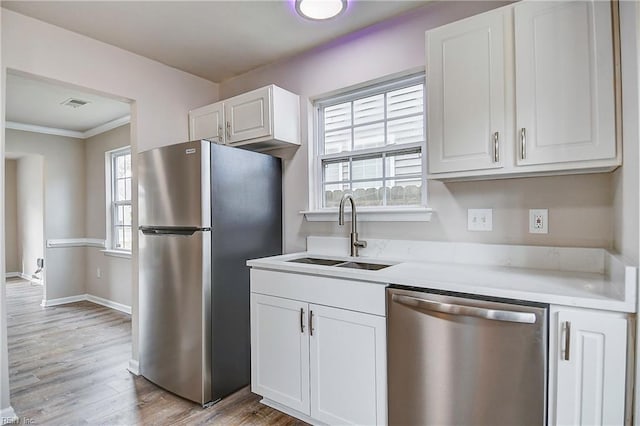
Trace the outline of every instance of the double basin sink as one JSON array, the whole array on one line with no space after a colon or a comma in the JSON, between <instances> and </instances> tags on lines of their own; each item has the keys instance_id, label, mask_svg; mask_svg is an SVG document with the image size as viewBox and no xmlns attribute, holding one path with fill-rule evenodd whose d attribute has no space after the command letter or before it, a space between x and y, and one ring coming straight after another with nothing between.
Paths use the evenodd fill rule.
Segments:
<instances>
[{"instance_id":1,"label":"double basin sink","mask_svg":"<svg viewBox=\"0 0 640 426\"><path fill-rule=\"evenodd\" d=\"M294 259L287 261L290 262L308 264L326 266L333 266L338 267L365 270L369 270L374 271L386 268L392 265L388 264L370 263L362 262L348 261L329 259L314 258L308 257Z\"/></svg>"}]
</instances>

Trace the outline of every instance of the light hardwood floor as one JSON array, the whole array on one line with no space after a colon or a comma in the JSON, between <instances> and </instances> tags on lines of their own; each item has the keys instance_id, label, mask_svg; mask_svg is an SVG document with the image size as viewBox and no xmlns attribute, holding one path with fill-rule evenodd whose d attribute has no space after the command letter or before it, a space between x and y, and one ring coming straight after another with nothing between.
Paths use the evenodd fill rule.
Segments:
<instances>
[{"instance_id":1,"label":"light hardwood floor","mask_svg":"<svg viewBox=\"0 0 640 426\"><path fill-rule=\"evenodd\" d=\"M108 425L148 424L159 425L184 425L207 424L230 425L304 425L304 423L259 403L259 397L245 388L210 408L205 409L163 390L141 377L134 376L126 370L131 353L131 324L129 315L88 302L79 302L47 308L40 307L42 287L19 280L9 280L7 284L8 338L11 403L18 416L29 419L34 424L73 425L77 424Z\"/></svg>"}]
</instances>

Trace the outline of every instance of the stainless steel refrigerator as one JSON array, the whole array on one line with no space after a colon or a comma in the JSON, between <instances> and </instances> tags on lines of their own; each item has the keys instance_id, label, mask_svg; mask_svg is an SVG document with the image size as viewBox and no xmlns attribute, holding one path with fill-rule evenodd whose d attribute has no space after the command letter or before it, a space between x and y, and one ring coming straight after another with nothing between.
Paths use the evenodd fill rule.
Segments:
<instances>
[{"instance_id":1,"label":"stainless steel refrigerator","mask_svg":"<svg viewBox=\"0 0 640 426\"><path fill-rule=\"evenodd\" d=\"M217 401L249 383L250 379L249 271L245 264L247 259L280 254L282 247L281 192L281 164L279 159L263 154L211 143L203 140L184 143L150 150L139 154L139 302L140 340L139 357L141 374L150 381L180 396L204 405Z\"/></svg>"}]
</instances>

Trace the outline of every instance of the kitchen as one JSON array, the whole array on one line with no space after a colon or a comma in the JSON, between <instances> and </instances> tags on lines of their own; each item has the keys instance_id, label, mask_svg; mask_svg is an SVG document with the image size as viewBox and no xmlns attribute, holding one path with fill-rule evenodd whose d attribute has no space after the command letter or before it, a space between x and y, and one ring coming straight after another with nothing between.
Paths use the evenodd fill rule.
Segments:
<instances>
[{"instance_id":1,"label":"kitchen","mask_svg":"<svg viewBox=\"0 0 640 426\"><path fill-rule=\"evenodd\" d=\"M448 3L433 3L420 10L380 24L341 43L337 42L310 52L247 73L219 85L164 69L144 59L3 9L3 71L8 68L69 82L134 100L133 116L137 121L134 127L132 145L139 151L188 139L187 111L275 83L300 96L302 145L284 165L284 253L305 251L307 236L348 237L348 229L337 227L337 209L327 221L307 221L300 212L309 210L308 153L313 127L309 118L312 111L309 99L387 76L424 68L424 31L503 5L494 3L470 2L454 6ZM624 143L623 166L612 173L448 183L430 180L428 184L429 205L434 211L430 222L368 222L361 216L359 233L362 239L444 241L499 244L603 248L612 249L630 259L630 265L637 265L638 239L637 144ZM637 140L637 66L634 62L637 55L635 4L623 1L620 7L631 9L622 14L623 115L622 141ZM493 209L493 232L467 232L467 209ZM528 209L549 208L549 235L528 234ZM74 66L80 53L83 60L95 66L95 75L90 76ZM134 336L139 328L134 306L133 324ZM138 360L135 338L132 360ZM130 72L124 76L121 69L124 63ZM36 40L51 40L45 46ZM8 402L3 393L2 407ZM134 301L138 287L134 284Z\"/></svg>"}]
</instances>

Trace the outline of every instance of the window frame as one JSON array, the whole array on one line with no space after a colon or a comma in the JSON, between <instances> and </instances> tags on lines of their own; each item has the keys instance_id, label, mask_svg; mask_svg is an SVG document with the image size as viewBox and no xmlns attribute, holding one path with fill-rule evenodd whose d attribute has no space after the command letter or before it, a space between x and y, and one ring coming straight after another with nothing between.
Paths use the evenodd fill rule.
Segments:
<instances>
[{"instance_id":1,"label":"window frame","mask_svg":"<svg viewBox=\"0 0 640 426\"><path fill-rule=\"evenodd\" d=\"M313 148L309 153L309 210L304 213L308 221L327 220L328 214L332 215L337 211L337 207L324 207L323 202L324 187L323 162L328 161L342 159L346 161L374 156L381 156L383 163L386 155L390 153L397 154L412 152L421 152L421 205L400 205L358 206L359 213L365 213L365 221L368 211L372 220L396 221L411 220L426 221L430 220L432 210L428 208L427 189L427 151L426 147L427 129L427 98L425 71L421 71L402 75L398 75L370 82L346 89L312 100L313 122ZM412 86L423 84L423 121L424 139L420 142L397 145L385 145L380 147L329 154L323 154L324 146L324 108L347 102L351 102L368 97ZM410 212L410 218L394 216L385 219L386 213L396 214L400 212ZM385 127L385 135L388 119L386 116L382 121ZM390 178L384 175L380 180L384 182ZM349 182L353 182L351 175ZM355 127L351 122L351 128Z\"/></svg>"},{"instance_id":2,"label":"window frame","mask_svg":"<svg viewBox=\"0 0 640 426\"><path fill-rule=\"evenodd\" d=\"M116 201L117 181L117 172L116 168L117 158L128 155L131 157L131 163L133 168L133 157L130 145L105 152L106 202L106 252L120 253L126 255L131 255L133 247L127 248L114 247L117 240L117 229L130 226L133 240L133 216L131 225L117 225L117 209L121 206L130 206L132 209L133 177L133 171L132 169L130 178L132 183L131 196L129 200Z\"/></svg>"}]
</instances>

